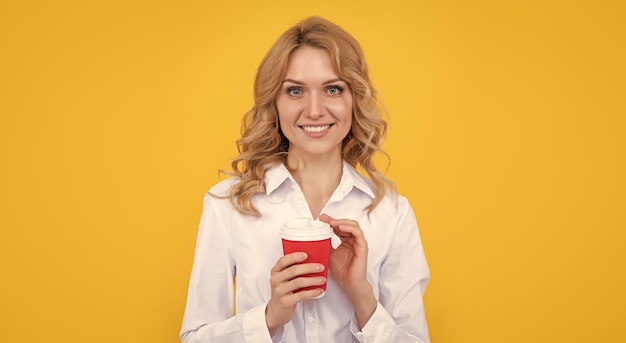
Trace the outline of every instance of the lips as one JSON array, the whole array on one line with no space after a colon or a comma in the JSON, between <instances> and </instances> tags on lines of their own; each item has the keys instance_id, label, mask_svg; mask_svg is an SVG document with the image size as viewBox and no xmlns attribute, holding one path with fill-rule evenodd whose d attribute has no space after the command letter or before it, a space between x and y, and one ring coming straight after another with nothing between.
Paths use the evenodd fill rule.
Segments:
<instances>
[{"instance_id":1,"label":"lips","mask_svg":"<svg viewBox=\"0 0 626 343\"><path fill-rule=\"evenodd\" d=\"M327 124L325 125L313 125L315 126L310 125L306 125L298 126L301 128L305 131L311 133L317 133L322 132L330 128L333 124Z\"/></svg>"}]
</instances>

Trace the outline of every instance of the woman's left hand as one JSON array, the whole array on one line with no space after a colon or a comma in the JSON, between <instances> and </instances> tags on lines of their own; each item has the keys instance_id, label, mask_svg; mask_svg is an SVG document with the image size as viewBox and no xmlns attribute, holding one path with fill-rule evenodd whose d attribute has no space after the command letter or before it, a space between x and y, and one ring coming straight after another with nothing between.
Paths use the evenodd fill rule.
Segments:
<instances>
[{"instance_id":1,"label":"woman's left hand","mask_svg":"<svg viewBox=\"0 0 626 343\"><path fill-rule=\"evenodd\" d=\"M318 219L327 223L333 228L334 232L341 240L341 244L331 252L329 267L330 274L335 279L354 307L356 317L361 328L363 328L375 311L378 303L375 297L371 286L367 280L367 268L368 246L363 233L359 225L356 221L345 219L335 219L323 213Z\"/></svg>"},{"instance_id":2,"label":"woman's left hand","mask_svg":"<svg viewBox=\"0 0 626 343\"><path fill-rule=\"evenodd\" d=\"M367 274L367 266L368 246L363 233L359 225L356 221L345 219L335 219L323 213L318 219L329 224L335 233L341 240L341 244L331 252L329 267L329 271L334 278L345 292L349 292L367 283L366 272Z\"/></svg>"}]
</instances>

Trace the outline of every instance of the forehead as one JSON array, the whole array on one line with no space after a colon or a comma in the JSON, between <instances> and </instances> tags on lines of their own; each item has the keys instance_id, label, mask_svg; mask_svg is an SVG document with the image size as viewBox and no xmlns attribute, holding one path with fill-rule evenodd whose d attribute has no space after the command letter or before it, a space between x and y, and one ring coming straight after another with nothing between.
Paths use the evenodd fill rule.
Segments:
<instances>
[{"instance_id":1,"label":"forehead","mask_svg":"<svg viewBox=\"0 0 626 343\"><path fill-rule=\"evenodd\" d=\"M321 77L325 78L332 77L337 77L337 75L332 64L330 54L324 49L307 46L303 46L295 50L291 55L287 66L286 75L287 78L314 78Z\"/></svg>"}]
</instances>

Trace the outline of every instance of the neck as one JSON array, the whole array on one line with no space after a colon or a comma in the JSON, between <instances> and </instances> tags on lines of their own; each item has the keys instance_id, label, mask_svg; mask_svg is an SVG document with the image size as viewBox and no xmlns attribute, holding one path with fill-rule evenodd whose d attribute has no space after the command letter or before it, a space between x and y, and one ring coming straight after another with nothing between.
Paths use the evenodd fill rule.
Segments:
<instances>
[{"instance_id":1,"label":"neck","mask_svg":"<svg viewBox=\"0 0 626 343\"><path fill-rule=\"evenodd\" d=\"M306 183L311 182L315 187L319 187L327 183L334 184L334 188L338 185L342 174L343 161L341 156L331 157L307 158L305 159L296 157L290 154L287 158L287 165L297 182L302 186L302 182Z\"/></svg>"},{"instance_id":2,"label":"neck","mask_svg":"<svg viewBox=\"0 0 626 343\"><path fill-rule=\"evenodd\" d=\"M314 217L318 214L315 209L320 210L332 195L340 182L343 170L343 161L341 155L332 156L322 156L310 158L300 158L290 153L287 158L287 165L290 170L293 177L299 185L308 201Z\"/></svg>"}]
</instances>

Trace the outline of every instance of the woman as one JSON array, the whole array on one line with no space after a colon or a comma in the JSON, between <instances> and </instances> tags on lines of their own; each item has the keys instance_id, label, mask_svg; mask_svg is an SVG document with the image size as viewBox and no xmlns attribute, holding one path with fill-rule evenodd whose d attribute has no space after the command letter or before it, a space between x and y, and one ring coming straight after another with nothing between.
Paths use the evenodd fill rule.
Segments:
<instances>
[{"instance_id":1,"label":"woman","mask_svg":"<svg viewBox=\"0 0 626 343\"><path fill-rule=\"evenodd\" d=\"M255 105L244 117L241 139L237 141L240 154L232 164L232 177L219 183L205 196L181 337L184 342L429 342L422 297L429 275L414 215L406 199L396 194L394 184L375 169L373 155L380 151L387 127L377 106L376 93L371 83L362 51L357 41L338 26L321 18L313 17L305 20L285 32L268 52L258 70L254 87ZM314 263L299 263L306 259L305 253L282 254L279 230L284 223L296 217L316 218L330 224L334 231L328 279L303 275L321 271L324 266ZM322 293L321 287L294 293L302 287L321 286L326 282L327 290L323 297L314 299ZM354 168L360 168L368 177L363 176Z\"/></svg>"}]
</instances>

